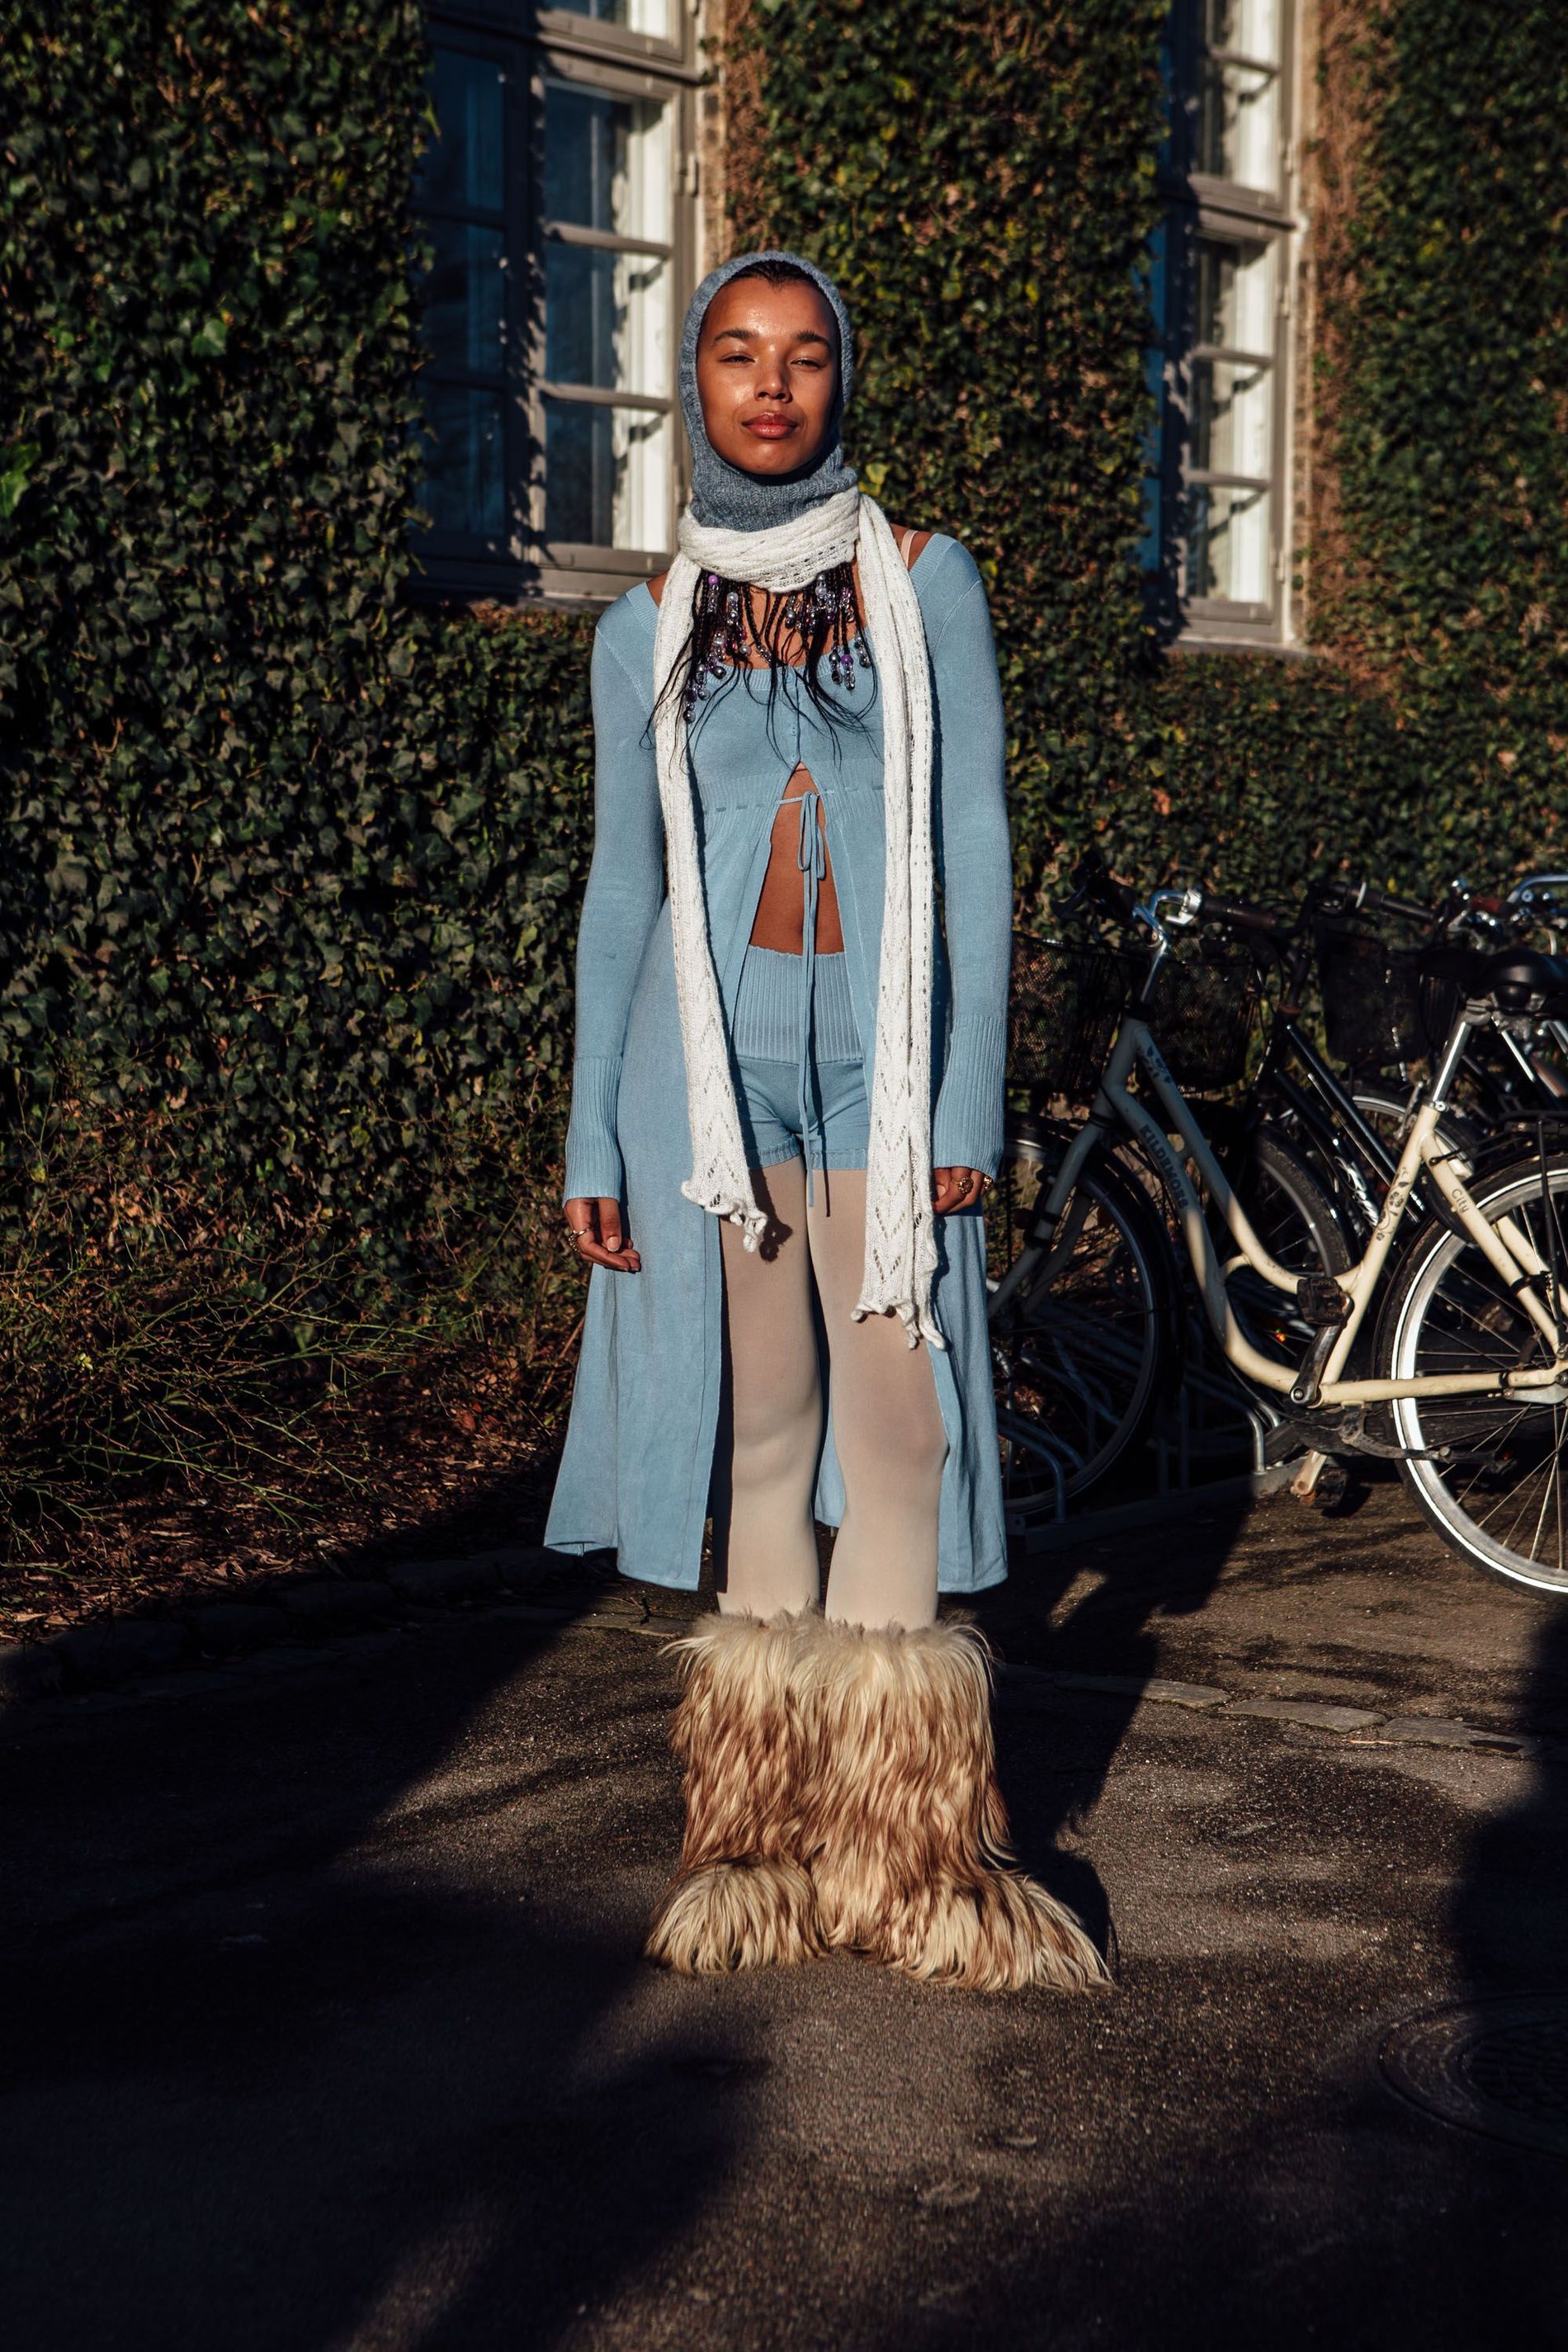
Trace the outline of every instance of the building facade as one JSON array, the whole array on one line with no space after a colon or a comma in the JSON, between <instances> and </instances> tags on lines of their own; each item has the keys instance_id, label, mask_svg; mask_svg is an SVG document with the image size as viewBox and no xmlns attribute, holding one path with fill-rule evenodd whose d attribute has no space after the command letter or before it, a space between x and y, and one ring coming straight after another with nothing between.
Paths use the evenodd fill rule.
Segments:
<instances>
[{"instance_id":1,"label":"building facade","mask_svg":"<svg viewBox=\"0 0 1568 2352\"><path fill-rule=\"evenodd\" d=\"M724 1L589 0L547 8L527 0L437 0L431 10L433 142L422 170L417 201L437 257L426 290L428 529L416 542L426 593L593 605L667 563L684 484L673 379L679 320L692 285L728 248L722 194L728 110L721 51ZM1195 649L1297 649L1305 617L1297 556L1305 508L1310 227L1305 199L1303 98L1312 88L1310 0L1174 0L1163 55L1170 128L1159 165L1163 222L1149 253L1151 439L1142 562L1151 613L1164 642Z\"/></svg>"},{"instance_id":2,"label":"building facade","mask_svg":"<svg viewBox=\"0 0 1568 2352\"><path fill-rule=\"evenodd\" d=\"M592 603L611 596L667 562L681 486L674 375L680 315L706 257L700 202L699 19L686 0L579 0L579 5L537 8L521 0L446 0L431 12L431 106L438 135L426 152L417 202L437 257L426 288L426 408L432 451L424 504L432 522L416 547L428 582L449 593Z\"/></svg>"}]
</instances>

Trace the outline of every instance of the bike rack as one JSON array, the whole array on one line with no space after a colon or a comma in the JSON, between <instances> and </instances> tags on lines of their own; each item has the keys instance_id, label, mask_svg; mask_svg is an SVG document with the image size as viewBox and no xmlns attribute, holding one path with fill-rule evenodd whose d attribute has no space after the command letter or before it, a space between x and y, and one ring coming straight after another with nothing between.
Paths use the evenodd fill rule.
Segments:
<instances>
[{"instance_id":1,"label":"bike rack","mask_svg":"<svg viewBox=\"0 0 1568 2352\"><path fill-rule=\"evenodd\" d=\"M1284 1417L1268 1403L1244 1391L1220 1357L1202 1316L1189 1312L1187 1363L1176 1396L1160 1412L1147 1446L1154 1478L1153 1493L1127 1504L1068 1515L1058 1476L1054 1517L1010 1528L1026 1557L1092 1541L1096 1537L1161 1522L1215 1503L1256 1497L1285 1488L1300 1468L1299 1460L1270 1465L1265 1458L1268 1434ZM1234 1456L1244 1446L1250 1457L1250 1467L1242 1473L1227 1467L1205 1478L1205 1466Z\"/></svg>"}]
</instances>

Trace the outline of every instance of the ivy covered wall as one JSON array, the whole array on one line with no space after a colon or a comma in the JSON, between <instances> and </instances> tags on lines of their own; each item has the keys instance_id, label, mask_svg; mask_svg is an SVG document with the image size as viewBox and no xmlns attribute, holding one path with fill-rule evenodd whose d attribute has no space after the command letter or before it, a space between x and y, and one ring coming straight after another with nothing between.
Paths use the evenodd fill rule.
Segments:
<instances>
[{"instance_id":1,"label":"ivy covered wall","mask_svg":"<svg viewBox=\"0 0 1568 2352\"><path fill-rule=\"evenodd\" d=\"M823 16L784 0L754 0L740 36L756 97L730 136L751 163L737 190L736 241L798 243L826 266L845 290L861 352L852 443L864 479L897 520L943 527L963 537L984 570L997 628L1013 746L1011 784L1023 856L1035 864L1055 830L1053 778L1075 804L1114 793L1125 759L1117 710L1139 664L1145 633L1131 552L1141 529L1148 297L1140 268L1158 212L1153 173L1163 103L1157 61L1163 0L1012 6L979 0L914 7L862 0L837 72L809 70Z\"/></svg>"},{"instance_id":2,"label":"ivy covered wall","mask_svg":"<svg viewBox=\"0 0 1568 2352\"><path fill-rule=\"evenodd\" d=\"M1267 656L1150 656L1135 571L1145 316L1136 269L1153 217L1161 0L995 6L991 0L860 0L844 71L816 72L826 13L794 0L751 0L739 32L748 95L738 234L800 241L849 286L867 349L857 445L900 514L960 530L986 563L1008 692L1020 877L1027 887L1093 835L1140 875L1181 868L1267 893L1341 861L1418 889L1464 865L1489 877L1554 848L1563 803L1565 482L1563 204L1568 51L1552 0L1479 9L1464 0L1327 0L1322 127L1340 184L1318 289L1321 338L1309 406L1325 503L1299 551L1317 658L1303 665Z\"/></svg>"},{"instance_id":3,"label":"ivy covered wall","mask_svg":"<svg viewBox=\"0 0 1568 2352\"><path fill-rule=\"evenodd\" d=\"M1324 16L1325 142L1331 173L1321 243L1319 394L1323 494L1314 523L1314 637L1326 661L1366 682L1410 742L1419 791L1407 861L1416 872L1500 875L1529 854L1563 861L1568 846L1568 40L1554 0L1479 6L1454 0L1332 0Z\"/></svg>"},{"instance_id":4,"label":"ivy covered wall","mask_svg":"<svg viewBox=\"0 0 1568 2352\"><path fill-rule=\"evenodd\" d=\"M59 9L21 0L0 60L8 133L0 227L1 414L16 422L0 469L0 690L6 699L0 859L0 1035L7 1077L25 1104L47 1098L62 1070L78 1106L150 1111L148 1183L193 1168L327 1226L374 1263L395 1263L458 1207L503 1220L515 1210L518 1170L496 1141L523 1133L562 1057L574 901L585 872L588 817L585 636L579 619L433 616L406 604L407 529L417 482L417 321L408 270L410 172L424 129L422 15L416 5L283 0L89 0Z\"/></svg>"},{"instance_id":5,"label":"ivy covered wall","mask_svg":"<svg viewBox=\"0 0 1568 2352\"><path fill-rule=\"evenodd\" d=\"M417 344L407 271L409 173L421 131L419 9L320 0L18 1L0 63L7 164L0 192L0 1034L12 1083L33 1101L66 1070L76 1101L157 1112L150 1170L211 1167L289 1213L322 1214L372 1260L397 1259L457 1211L483 1227L512 1215L527 1145L558 1111L571 940L588 845L586 620L421 612L406 601ZM1007 689L1020 879L1028 892L1093 835L1140 876L1179 870L1265 893L1341 860L1415 888L1458 865L1499 876L1560 841L1564 742L1567 50L1552 0L1404 0L1327 6L1333 104L1356 117L1319 284L1322 501L1303 554L1319 658L1155 656L1134 575L1144 420L1141 258L1155 212L1160 0L754 0L737 24L730 139L735 242L774 236L812 251L844 282L864 344L854 453L897 520L958 530L988 572Z\"/></svg>"}]
</instances>

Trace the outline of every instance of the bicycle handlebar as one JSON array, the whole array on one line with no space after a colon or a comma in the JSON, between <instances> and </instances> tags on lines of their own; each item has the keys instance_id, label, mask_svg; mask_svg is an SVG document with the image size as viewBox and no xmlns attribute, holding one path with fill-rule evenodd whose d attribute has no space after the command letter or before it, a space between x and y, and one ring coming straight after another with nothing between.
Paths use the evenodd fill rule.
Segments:
<instances>
[{"instance_id":1,"label":"bicycle handlebar","mask_svg":"<svg viewBox=\"0 0 1568 2352\"><path fill-rule=\"evenodd\" d=\"M1196 890L1171 888L1155 892L1151 904L1158 914L1169 901L1180 902L1166 919L1180 923L1208 919L1273 940L1287 938L1296 929L1294 920L1254 903ZM1115 880L1097 853L1090 853L1072 873L1073 887L1082 897L1121 923L1131 926L1138 917L1141 903L1136 890Z\"/></svg>"},{"instance_id":2,"label":"bicycle handlebar","mask_svg":"<svg viewBox=\"0 0 1568 2352\"><path fill-rule=\"evenodd\" d=\"M1218 921L1233 929L1251 931L1263 937L1277 939L1289 934L1294 928L1293 920L1250 902L1204 892L1197 894L1197 912L1200 919Z\"/></svg>"},{"instance_id":3,"label":"bicycle handlebar","mask_svg":"<svg viewBox=\"0 0 1568 2352\"><path fill-rule=\"evenodd\" d=\"M1436 910L1405 898L1395 894L1375 892L1367 887L1361 900L1362 908L1372 914L1385 914L1423 925L1431 925L1436 920Z\"/></svg>"},{"instance_id":4,"label":"bicycle handlebar","mask_svg":"<svg viewBox=\"0 0 1568 2352\"><path fill-rule=\"evenodd\" d=\"M1363 913L1373 917L1384 914L1428 927L1436 926L1441 911L1393 894L1381 892L1364 883L1346 883L1321 884L1310 895L1324 914Z\"/></svg>"},{"instance_id":5,"label":"bicycle handlebar","mask_svg":"<svg viewBox=\"0 0 1568 2352\"><path fill-rule=\"evenodd\" d=\"M1304 919L1311 915L1390 917L1436 933L1466 924L1499 931L1525 919L1540 920L1540 910L1519 900L1525 885L1507 902L1456 880L1440 907L1425 905L1361 882L1320 882L1310 888L1300 916L1285 916L1250 901L1174 886L1155 892L1150 903L1159 919L1177 927L1209 920L1275 943L1305 939ZM1070 876L1077 898L1128 928L1149 917L1135 889L1115 879L1098 848L1089 850ZM1568 876L1530 877L1537 885L1568 881Z\"/></svg>"}]
</instances>

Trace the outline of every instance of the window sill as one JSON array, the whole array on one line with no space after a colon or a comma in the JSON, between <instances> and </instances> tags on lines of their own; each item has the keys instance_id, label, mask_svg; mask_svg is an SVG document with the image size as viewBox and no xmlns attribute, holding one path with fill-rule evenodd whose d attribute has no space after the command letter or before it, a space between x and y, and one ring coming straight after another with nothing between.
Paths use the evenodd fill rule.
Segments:
<instances>
[{"instance_id":1,"label":"window sill","mask_svg":"<svg viewBox=\"0 0 1568 2352\"><path fill-rule=\"evenodd\" d=\"M427 554L416 560L423 565L410 575L405 592L412 602L426 604L480 602L541 606L561 610L601 609L666 566L669 558L638 559L617 564L612 555L602 568L585 560L568 567L448 557L440 560Z\"/></svg>"},{"instance_id":2,"label":"window sill","mask_svg":"<svg viewBox=\"0 0 1568 2352\"><path fill-rule=\"evenodd\" d=\"M1238 629L1226 631L1201 625L1183 631L1166 642L1165 652L1178 655L1259 654L1288 661L1305 661L1313 657L1310 649L1302 645Z\"/></svg>"},{"instance_id":3,"label":"window sill","mask_svg":"<svg viewBox=\"0 0 1568 2352\"><path fill-rule=\"evenodd\" d=\"M576 546L539 552L533 560L477 550L467 553L415 541L410 551L415 563L405 593L417 604L457 604L460 602L482 602L486 604L545 604L561 609L601 608L665 569L670 558L614 548Z\"/></svg>"}]
</instances>

